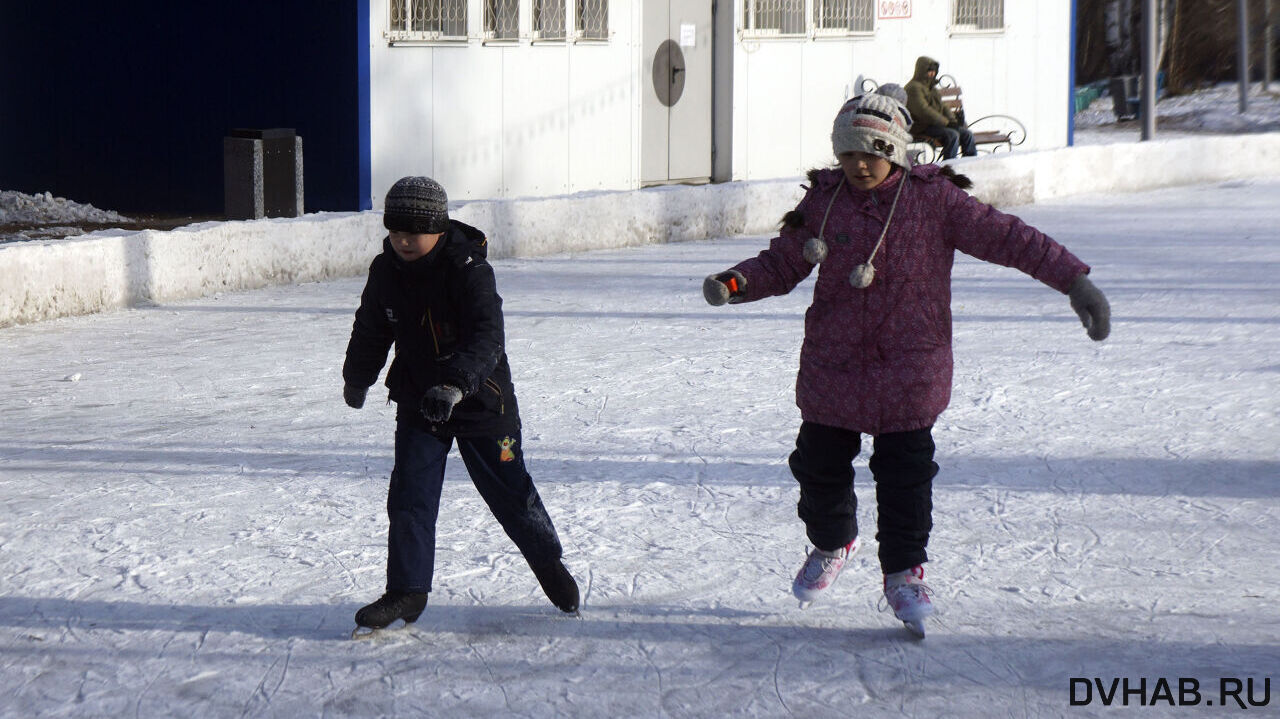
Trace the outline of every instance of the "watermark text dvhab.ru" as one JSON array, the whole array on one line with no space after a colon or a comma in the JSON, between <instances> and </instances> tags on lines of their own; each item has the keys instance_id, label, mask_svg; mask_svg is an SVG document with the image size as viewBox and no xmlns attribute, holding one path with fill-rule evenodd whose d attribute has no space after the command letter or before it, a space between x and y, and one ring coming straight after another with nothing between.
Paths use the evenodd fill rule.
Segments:
<instances>
[{"instance_id":1,"label":"watermark text dvhab.ru","mask_svg":"<svg viewBox=\"0 0 1280 719\"><path fill-rule=\"evenodd\" d=\"M1167 706L1171 707L1218 706L1230 709L1255 709L1269 706L1271 699L1271 677L1224 677L1204 682L1195 678L1165 678L1125 677L1121 678L1073 677L1069 681L1071 706Z\"/></svg>"}]
</instances>

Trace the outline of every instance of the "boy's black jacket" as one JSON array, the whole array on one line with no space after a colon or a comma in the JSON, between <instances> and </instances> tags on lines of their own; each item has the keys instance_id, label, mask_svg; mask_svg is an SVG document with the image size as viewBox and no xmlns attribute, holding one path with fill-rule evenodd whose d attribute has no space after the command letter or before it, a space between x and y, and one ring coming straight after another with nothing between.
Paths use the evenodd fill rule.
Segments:
<instances>
[{"instance_id":1,"label":"boy's black jacket","mask_svg":"<svg viewBox=\"0 0 1280 719\"><path fill-rule=\"evenodd\" d=\"M504 323L493 270L486 260L487 241L482 231L452 219L448 230L429 255L407 263L392 250L389 237L383 240L383 252L373 260L352 330L343 370L345 383L365 388L375 383L393 343L397 348L385 381L391 399L398 404L398 419L414 421L436 433L458 436L490 436L519 430L520 422L511 375L504 348ZM463 398L445 424L430 424L419 411L425 390L442 383L461 389Z\"/></svg>"}]
</instances>

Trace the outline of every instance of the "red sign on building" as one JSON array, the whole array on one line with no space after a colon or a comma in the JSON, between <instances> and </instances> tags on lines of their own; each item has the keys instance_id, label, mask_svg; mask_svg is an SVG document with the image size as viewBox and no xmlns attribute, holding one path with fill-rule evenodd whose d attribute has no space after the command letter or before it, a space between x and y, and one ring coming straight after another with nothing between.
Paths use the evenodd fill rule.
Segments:
<instances>
[{"instance_id":1,"label":"red sign on building","mask_svg":"<svg viewBox=\"0 0 1280 719\"><path fill-rule=\"evenodd\" d=\"M909 19L912 15L912 4L911 0L876 0L877 8L877 19Z\"/></svg>"}]
</instances>

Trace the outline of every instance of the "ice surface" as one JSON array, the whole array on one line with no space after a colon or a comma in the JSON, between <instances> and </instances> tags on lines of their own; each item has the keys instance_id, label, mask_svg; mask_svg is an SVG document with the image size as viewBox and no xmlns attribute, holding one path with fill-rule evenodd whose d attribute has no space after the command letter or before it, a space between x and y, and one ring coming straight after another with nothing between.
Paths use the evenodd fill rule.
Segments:
<instances>
[{"instance_id":1,"label":"ice surface","mask_svg":"<svg viewBox=\"0 0 1280 719\"><path fill-rule=\"evenodd\" d=\"M701 278L760 250L768 238L747 237L495 262L506 311L508 347L525 422L525 453L583 591L582 619L561 617L481 503L455 455L447 476L440 523L436 590L417 628L382 642L350 642L353 611L383 591L386 488L394 413L374 391L361 412L343 406L339 369L362 279L272 288L0 330L0 577L0 716L701 716L1093 716L1106 708L1070 706L1070 678L1197 678L1216 705L1218 678L1275 676L1279 660L1280 512L1280 233L1280 177L1134 194L1078 197L1014 210L1083 257L1113 305L1112 338L1090 343L1063 296L1014 271L961 258L955 272L956 383L953 404L935 428L940 464L929 577L938 610L922 643L880 611L873 491L864 455L856 462L865 546L824 601L800 612L789 588L806 546L785 461L800 421L791 393L811 279L786 298L713 309L701 299ZM1176 710L1177 716L1222 715L1217 707Z\"/></svg>"}]
</instances>

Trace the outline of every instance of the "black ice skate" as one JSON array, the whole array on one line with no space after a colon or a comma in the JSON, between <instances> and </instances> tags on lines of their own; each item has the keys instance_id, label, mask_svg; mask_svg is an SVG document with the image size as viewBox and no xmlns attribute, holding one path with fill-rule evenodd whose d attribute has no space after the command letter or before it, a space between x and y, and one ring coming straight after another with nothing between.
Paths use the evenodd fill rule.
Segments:
<instances>
[{"instance_id":1,"label":"black ice skate","mask_svg":"<svg viewBox=\"0 0 1280 719\"><path fill-rule=\"evenodd\" d=\"M533 567L534 572L545 594L554 605L563 612L570 614L577 614L579 605L579 590L575 580L561 561L557 560L553 564L542 567Z\"/></svg>"},{"instance_id":2,"label":"black ice skate","mask_svg":"<svg viewBox=\"0 0 1280 719\"><path fill-rule=\"evenodd\" d=\"M357 627L352 633L352 639L364 639L374 637L377 631L385 628L398 620L403 619L406 625L415 622L421 614L427 603L427 593L410 593L389 591L376 601L358 610L355 616Z\"/></svg>"}]
</instances>

